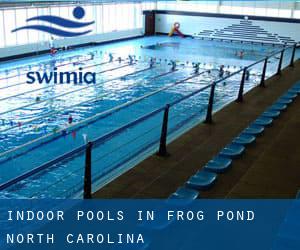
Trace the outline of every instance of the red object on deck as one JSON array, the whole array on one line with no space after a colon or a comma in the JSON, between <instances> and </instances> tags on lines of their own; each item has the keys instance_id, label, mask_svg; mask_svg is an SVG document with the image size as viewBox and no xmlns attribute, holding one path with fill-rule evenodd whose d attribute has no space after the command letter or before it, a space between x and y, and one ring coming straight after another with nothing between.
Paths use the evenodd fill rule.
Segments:
<instances>
[{"instance_id":1,"label":"red object on deck","mask_svg":"<svg viewBox=\"0 0 300 250\"><path fill-rule=\"evenodd\" d=\"M183 33L176 27L174 28L174 32L176 32L180 37L184 37Z\"/></svg>"}]
</instances>

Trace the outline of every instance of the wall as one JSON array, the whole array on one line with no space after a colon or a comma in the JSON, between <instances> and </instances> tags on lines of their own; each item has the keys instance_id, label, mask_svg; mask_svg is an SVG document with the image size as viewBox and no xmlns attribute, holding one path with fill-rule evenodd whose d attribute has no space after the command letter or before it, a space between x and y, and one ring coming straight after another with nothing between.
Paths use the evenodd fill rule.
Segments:
<instances>
[{"instance_id":1,"label":"wall","mask_svg":"<svg viewBox=\"0 0 300 250\"><path fill-rule=\"evenodd\" d=\"M84 9L85 15L78 20L74 14L74 11L78 4L69 4L65 3L49 4L22 5L14 6L0 7L0 60L5 60L9 57L38 52L38 51L49 50L51 37L52 35L55 39L54 46L58 47L71 46L96 42L99 43L113 40L139 36L143 35L144 30L142 10L155 9L155 2L149 0L146 2L129 2L125 1L119 2L93 3L81 4L80 6ZM44 26L65 31L70 31L65 27L57 23L49 22L41 20L31 20L31 18L38 16L43 16L47 15L56 16L77 22L95 22L87 27L72 28L72 32L85 32L87 29L91 31L87 35L70 38L65 38L32 29L25 29L15 32L11 32L16 28L32 25Z\"/></svg>"},{"instance_id":2,"label":"wall","mask_svg":"<svg viewBox=\"0 0 300 250\"><path fill-rule=\"evenodd\" d=\"M271 43L291 43L300 41L300 29L300 20L290 19L285 19L261 17L254 17L250 16L248 17L235 15L211 14L186 12L162 11L156 11L156 32L161 33L168 33L173 25L174 22L180 22L181 26L181 30L184 34L201 37L219 38L223 39L242 40Z\"/></svg>"}]
</instances>

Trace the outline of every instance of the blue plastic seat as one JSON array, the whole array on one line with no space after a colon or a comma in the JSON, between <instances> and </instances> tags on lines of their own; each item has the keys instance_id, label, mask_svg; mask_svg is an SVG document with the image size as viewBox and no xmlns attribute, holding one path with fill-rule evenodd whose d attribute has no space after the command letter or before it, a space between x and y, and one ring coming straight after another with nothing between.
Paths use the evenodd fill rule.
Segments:
<instances>
[{"instance_id":1,"label":"blue plastic seat","mask_svg":"<svg viewBox=\"0 0 300 250\"><path fill-rule=\"evenodd\" d=\"M179 199L196 200L200 193L195 190L185 187L180 187L168 198L173 199Z\"/></svg>"},{"instance_id":2,"label":"blue plastic seat","mask_svg":"<svg viewBox=\"0 0 300 250\"><path fill-rule=\"evenodd\" d=\"M219 154L221 157L229 158L233 159L238 157L245 151L245 147L241 145L233 143L232 143L223 148L225 149L223 149Z\"/></svg>"},{"instance_id":3,"label":"blue plastic seat","mask_svg":"<svg viewBox=\"0 0 300 250\"><path fill-rule=\"evenodd\" d=\"M277 102L271 106L267 109L267 111L272 110L274 110L283 111L287 109L287 104L281 103L277 103Z\"/></svg>"},{"instance_id":4,"label":"blue plastic seat","mask_svg":"<svg viewBox=\"0 0 300 250\"><path fill-rule=\"evenodd\" d=\"M290 94L295 94L299 95L300 93L300 88L297 88L293 87L286 92Z\"/></svg>"},{"instance_id":5,"label":"blue plastic seat","mask_svg":"<svg viewBox=\"0 0 300 250\"><path fill-rule=\"evenodd\" d=\"M194 176L190 177L186 184L187 187L190 188L198 190L206 190L210 188L210 187L214 185L217 179L217 174L207 171L203 170L199 170Z\"/></svg>"},{"instance_id":6,"label":"blue plastic seat","mask_svg":"<svg viewBox=\"0 0 300 250\"><path fill-rule=\"evenodd\" d=\"M295 99L297 96L297 94L293 93L287 93L289 92L286 93L282 96L280 97L282 98Z\"/></svg>"},{"instance_id":7,"label":"blue plastic seat","mask_svg":"<svg viewBox=\"0 0 300 250\"><path fill-rule=\"evenodd\" d=\"M246 145L248 145L254 143L256 139L256 137L252 135L248 134L245 134L243 133L241 134L233 140L233 143L245 146Z\"/></svg>"},{"instance_id":8,"label":"blue plastic seat","mask_svg":"<svg viewBox=\"0 0 300 250\"><path fill-rule=\"evenodd\" d=\"M274 118L278 118L280 115L280 111L272 110L274 111L270 110L269 111L265 111L261 116L261 117Z\"/></svg>"},{"instance_id":9,"label":"blue plastic seat","mask_svg":"<svg viewBox=\"0 0 300 250\"><path fill-rule=\"evenodd\" d=\"M260 116L259 118L255 120L252 124L254 125L265 126L269 126L273 123L273 119L269 117ZM266 111L268 112L272 112L272 110L268 110L270 111Z\"/></svg>"},{"instance_id":10,"label":"blue plastic seat","mask_svg":"<svg viewBox=\"0 0 300 250\"><path fill-rule=\"evenodd\" d=\"M293 101L293 99L289 98L279 98L276 102L276 104L286 104L287 105L292 103Z\"/></svg>"},{"instance_id":11,"label":"blue plastic seat","mask_svg":"<svg viewBox=\"0 0 300 250\"><path fill-rule=\"evenodd\" d=\"M216 173L223 173L229 169L232 163L232 161L230 158L226 158L218 156L208 162L204 167L205 170Z\"/></svg>"},{"instance_id":12,"label":"blue plastic seat","mask_svg":"<svg viewBox=\"0 0 300 250\"><path fill-rule=\"evenodd\" d=\"M242 133L246 134L255 135L253 136L260 135L264 132L265 128L263 126L257 125L251 125L245 129Z\"/></svg>"}]
</instances>

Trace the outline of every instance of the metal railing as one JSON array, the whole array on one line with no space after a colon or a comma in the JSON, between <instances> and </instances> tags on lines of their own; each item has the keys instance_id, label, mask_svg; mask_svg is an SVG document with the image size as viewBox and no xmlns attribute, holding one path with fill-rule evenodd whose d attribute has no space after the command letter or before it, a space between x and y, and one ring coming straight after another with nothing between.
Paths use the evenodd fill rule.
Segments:
<instances>
[{"instance_id":1,"label":"metal railing","mask_svg":"<svg viewBox=\"0 0 300 250\"><path fill-rule=\"evenodd\" d=\"M142 117L137 120L118 129L118 133L121 131L126 129L141 122L150 117L160 112L164 111L163 119L162 123L160 141L157 156L165 157L169 155L167 148L168 129L169 113L170 108L176 104L193 96L211 87L209 98L206 114L206 118L204 122L210 124L212 123L212 119L214 99L215 93L216 85L233 76L242 73L238 95L236 102L243 102L244 90L244 86L246 78L247 70L254 66L264 62L261 76L260 85L261 87L265 87L266 74L268 59L279 54L280 56L276 74L281 75L284 52L292 48L292 53L289 66L292 67L294 66L295 55L297 44L293 44L295 45L287 47L279 51L275 52L268 56L235 72L212 83L172 103L167 104L166 106L150 113ZM104 138L100 138L95 141L88 142L86 146L86 154L85 158L86 160L84 182L84 191L83 195L84 199L88 199L92 198L92 182L91 167L92 148L96 141L102 140ZM109 137L112 135L110 133Z\"/></svg>"},{"instance_id":2,"label":"metal railing","mask_svg":"<svg viewBox=\"0 0 300 250\"><path fill-rule=\"evenodd\" d=\"M239 70L190 93L173 102L169 103L164 106L122 126L102 136L58 157L7 182L0 185L0 191L5 189L44 170L51 167L59 162L65 161L78 155L81 155L85 153L85 165L84 188L84 198L88 199L92 197L92 156L93 148L109 140L115 136L137 125L142 123L150 118L155 116L158 114L163 113L163 118L161 126L161 132L159 142L159 147L157 151L159 156L164 157L168 155L167 146L167 139L170 134L168 130L169 114L170 109L177 104L194 96L206 90L210 90L206 111L206 117L204 122L209 124L213 122L212 116L214 109L214 102L216 89L216 85L234 76L236 76L242 73L242 76L240 81L238 94L236 101L241 102L243 101L244 93L244 87L247 76L247 71L252 67L263 63L263 68L261 72L260 83L258 84L262 87L265 87L265 83L268 61L270 58L275 56L280 55L276 73L277 75L281 74L284 53L292 48L292 51L289 66L292 67L294 66L296 47L296 43L295 45L287 47L268 56ZM180 83L186 81L196 76L191 76L183 81L179 81ZM177 82L171 86L173 86L179 83Z\"/></svg>"}]
</instances>

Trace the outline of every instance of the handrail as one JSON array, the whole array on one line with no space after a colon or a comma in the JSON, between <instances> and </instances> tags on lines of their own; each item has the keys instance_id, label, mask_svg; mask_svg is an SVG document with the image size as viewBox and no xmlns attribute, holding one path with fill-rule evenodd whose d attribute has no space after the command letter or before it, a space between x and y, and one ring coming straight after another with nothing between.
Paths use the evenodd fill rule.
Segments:
<instances>
[{"instance_id":1,"label":"handrail","mask_svg":"<svg viewBox=\"0 0 300 250\"><path fill-rule=\"evenodd\" d=\"M90 146L97 143L102 142L127 129L138 124L147 119L163 111L163 110L168 111L169 107L177 104L211 87L211 92L209 101L211 105L210 110L211 113L212 111L213 98L216 84L225 80L235 75L240 73L241 71L245 72L246 69L264 61L266 61L266 59L278 54L281 53L281 61L284 51L291 47L287 47L280 51L272 54L267 57L256 62L233 73L228 76L222 78L185 96L169 104L167 104L166 108L162 107L151 112L137 119L126 124L125 125L97 138L89 144ZM15 184L20 181L25 179L53 165L54 164L72 157L77 154L82 152L86 147L86 145L82 145L73 150L62 155L34 169L7 182L0 185L0 190L3 190L10 186ZM108 111L100 114L110 114L116 110L132 104L146 97L145 96L136 99L129 103L126 103ZM172 85L173 86L191 79L204 73L208 71L204 71L177 82ZM152 92L147 96L152 95L170 87L171 86L167 86L157 91ZM85 120L93 119L95 116L93 116ZM281 62L280 64L279 70L281 70ZM295 49L296 44L292 47ZM91 176L88 178L92 178Z\"/></svg>"},{"instance_id":2,"label":"handrail","mask_svg":"<svg viewBox=\"0 0 300 250\"><path fill-rule=\"evenodd\" d=\"M60 155L60 156L33 169L27 172L0 185L0 191L1 191L31 176L48 168L61 161L66 160L72 157L77 154L83 152L87 146L84 144L64 154ZM100 142L103 142L108 139L116 135L129 128L134 126L163 111L166 107L162 107L149 113L114 130L108 133L93 140L91 144L96 144ZM197 94L211 86L211 83L209 85L197 90L190 94L185 96L177 101L171 103L170 106L172 106L187 99L192 96Z\"/></svg>"},{"instance_id":3,"label":"handrail","mask_svg":"<svg viewBox=\"0 0 300 250\"><path fill-rule=\"evenodd\" d=\"M216 84L222 82L227 79L244 71L244 68L248 69L266 60L266 58L268 59L276 55L289 49L293 49L295 45L296 44L286 47L283 49L276 51L269 55L263 58L262 58L255 62L242 68L239 70L234 72L229 75L219 79L220 80L215 81Z\"/></svg>"}]
</instances>

